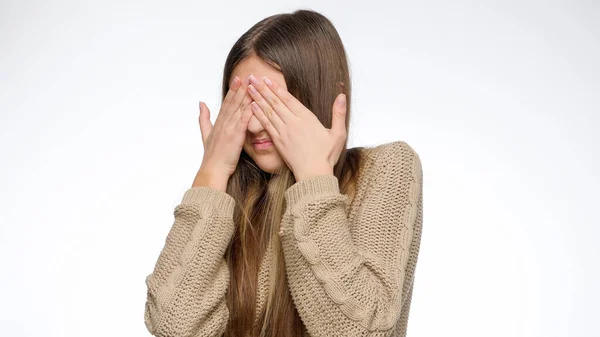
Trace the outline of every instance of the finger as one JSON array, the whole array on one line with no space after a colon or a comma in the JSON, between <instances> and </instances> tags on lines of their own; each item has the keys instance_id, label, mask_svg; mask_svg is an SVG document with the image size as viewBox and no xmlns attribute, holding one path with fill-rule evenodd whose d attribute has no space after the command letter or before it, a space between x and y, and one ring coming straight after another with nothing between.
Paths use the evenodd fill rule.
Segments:
<instances>
[{"instance_id":1,"label":"finger","mask_svg":"<svg viewBox=\"0 0 600 337\"><path fill-rule=\"evenodd\" d=\"M210 112L207 106L201 101L200 100L199 105L200 110L199 121L202 138L203 144L205 144L207 139L211 132L213 127L211 122L210 119Z\"/></svg>"},{"instance_id":2,"label":"finger","mask_svg":"<svg viewBox=\"0 0 600 337\"><path fill-rule=\"evenodd\" d=\"M236 75L232 80L229 86L229 90L228 90L226 95L222 102L221 106L221 110L219 115L223 115L216 119L215 126L218 129L222 123L230 118L232 113L231 108L232 105L235 105L235 99L239 92L242 82Z\"/></svg>"},{"instance_id":3,"label":"finger","mask_svg":"<svg viewBox=\"0 0 600 337\"><path fill-rule=\"evenodd\" d=\"M244 82L240 81L240 83L239 90L235 94L230 105L231 112L233 113L237 112L240 107L240 106L244 99L247 94L247 86L249 82L248 81L244 81Z\"/></svg>"},{"instance_id":4,"label":"finger","mask_svg":"<svg viewBox=\"0 0 600 337\"><path fill-rule=\"evenodd\" d=\"M235 112L230 118L228 121L228 124L234 122L232 123L237 123L237 121L241 118L240 114L243 114L244 111L246 111L249 105L252 101L252 98L247 91L248 90L244 90L245 93L242 101L239 107Z\"/></svg>"},{"instance_id":5,"label":"finger","mask_svg":"<svg viewBox=\"0 0 600 337\"><path fill-rule=\"evenodd\" d=\"M266 85L279 99L295 116L300 116L304 113L311 113L302 103L282 86L277 82L272 80L267 77L263 77L263 80Z\"/></svg>"},{"instance_id":6,"label":"finger","mask_svg":"<svg viewBox=\"0 0 600 337\"><path fill-rule=\"evenodd\" d=\"M245 110L247 109L242 110L242 113L240 118L236 126L241 131L246 131L249 121L253 115L253 111L251 107L250 109Z\"/></svg>"},{"instance_id":7,"label":"finger","mask_svg":"<svg viewBox=\"0 0 600 337\"><path fill-rule=\"evenodd\" d=\"M332 124L331 131L337 135L342 136L346 134L346 127L345 122L347 110L346 98L346 94L339 94L336 99L333 105L332 110Z\"/></svg>"},{"instance_id":8,"label":"finger","mask_svg":"<svg viewBox=\"0 0 600 337\"><path fill-rule=\"evenodd\" d=\"M276 129L278 134L282 131L285 126L285 124L277 113L273 109L269 104L261 95L256 89L253 84L248 86L248 90L255 104L252 104L252 106L258 106L263 114L267 119L272 126ZM266 128L263 122L263 126Z\"/></svg>"},{"instance_id":9,"label":"finger","mask_svg":"<svg viewBox=\"0 0 600 337\"><path fill-rule=\"evenodd\" d=\"M265 82L259 80L255 77L251 75L250 80L252 84L264 99L270 106L272 110L276 113L283 122L287 124L291 123L297 117L292 112L272 90L267 86Z\"/></svg>"},{"instance_id":10,"label":"finger","mask_svg":"<svg viewBox=\"0 0 600 337\"><path fill-rule=\"evenodd\" d=\"M274 143L278 142L280 134L267 117L261 108L256 102L251 102L251 109L253 113L257 118L262 125L269 134Z\"/></svg>"},{"instance_id":11,"label":"finger","mask_svg":"<svg viewBox=\"0 0 600 337\"><path fill-rule=\"evenodd\" d=\"M238 76L235 76L231 81L228 92L223 100L222 105L225 105L230 104L233 99L233 98L240 87L241 83L241 81Z\"/></svg>"}]
</instances>

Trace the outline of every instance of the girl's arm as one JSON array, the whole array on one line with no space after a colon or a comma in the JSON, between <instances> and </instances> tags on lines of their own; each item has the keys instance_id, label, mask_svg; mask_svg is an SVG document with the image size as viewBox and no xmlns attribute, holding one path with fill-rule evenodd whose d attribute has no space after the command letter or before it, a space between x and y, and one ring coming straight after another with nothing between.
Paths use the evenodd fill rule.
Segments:
<instances>
[{"instance_id":1,"label":"girl's arm","mask_svg":"<svg viewBox=\"0 0 600 337\"><path fill-rule=\"evenodd\" d=\"M174 223L166 239L165 245L158 258L153 273L146 277L147 295L144 320L148 331L155 336L222 336L229 316L225 298L230 276L224 256L225 251L234 232L233 217L234 199L229 194L217 189L202 186L189 188L184 195L181 203L174 210Z\"/></svg>"},{"instance_id":2,"label":"girl's arm","mask_svg":"<svg viewBox=\"0 0 600 337\"><path fill-rule=\"evenodd\" d=\"M422 171L419 157L409 145L403 142L394 142L378 146L372 163L366 163L363 179L358 187L353 214L348 214L349 197L340 193L337 178L332 175L321 175L296 183L286 191L287 210L282 220L280 233L283 247L290 290L297 309L311 336L390 336L394 333L404 302L409 295L402 289L407 277L412 277L412 272L406 273L409 260L417 259L411 247L422 209Z\"/></svg>"}]
</instances>

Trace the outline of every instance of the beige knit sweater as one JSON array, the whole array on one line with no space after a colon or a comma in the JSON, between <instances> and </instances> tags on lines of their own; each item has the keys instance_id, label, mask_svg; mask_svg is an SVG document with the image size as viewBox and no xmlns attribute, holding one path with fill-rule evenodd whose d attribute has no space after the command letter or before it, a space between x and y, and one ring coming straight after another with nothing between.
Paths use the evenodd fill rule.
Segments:
<instances>
[{"instance_id":1,"label":"beige knit sweater","mask_svg":"<svg viewBox=\"0 0 600 337\"><path fill-rule=\"evenodd\" d=\"M280 230L290 291L294 302L304 324L303 336L405 336L412 294L415 268L419 251L422 223L422 170L419 156L406 142L397 141L360 150L364 161L360 168L356 193L353 200L340 192L337 178L332 175L320 175L294 184L285 192L286 208ZM229 316L225 296L230 277L224 253L234 232L233 218L234 200L229 194L207 187L193 187L186 191L181 202L174 210L174 222L152 273L146 277L147 295L144 318L147 329L155 336L222 336ZM266 298L268 279L269 254L265 254L259 275L258 314Z\"/></svg>"}]
</instances>

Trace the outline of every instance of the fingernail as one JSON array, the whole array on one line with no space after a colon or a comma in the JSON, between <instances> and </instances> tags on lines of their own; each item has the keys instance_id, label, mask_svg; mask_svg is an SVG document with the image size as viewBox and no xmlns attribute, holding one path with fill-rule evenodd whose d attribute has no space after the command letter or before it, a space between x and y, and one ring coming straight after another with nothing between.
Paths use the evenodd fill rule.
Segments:
<instances>
[{"instance_id":1,"label":"fingernail","mask_svg":"<svg viewBox=\"0 0 600 337\"><path fill-rule=\"evenodd\" d=\"M272 81L267 77L263 77L264 82L269 86L273 85L272 84Z\"/></svg>"},{"instance_id":2,"label":"fingernail","mask_svg":"<svg viewBox=\"0 0 600 337\"><path fill-rule=\"evenodd\" d=\"M255 84L259 84L258 78L257 80L251 73L250 77L250 81Z\"/></svg>"},{"instance_id":3,"label":"fingernail","mask_svg":"<svg viewBox=\"0 0 600 337\"><path fill-rule=\"evenodd\" d=\"M257 94L257 90L255 89L253 85L249 85L248 87L252 94Z\"/></svg>"},{"instance_id":4,"label":"fingernail","mask_svg":"<svg viewBox=\"0 0 600 337\"><path fill-rule=\"evenodd\" d=\"M341 81L340 81L336 83L336 87L337 87L338 94L343 93L345 94L346 93L345 90L345 86L343 82Z\"/></svg>"},{"instance_id":5,"label":"fingernail","mask_svg":"<svg viewBox=\"0 0 600 337\"><path fill-rule=\"evenodd\" d=\"M338 106L342 107L345 106L346 102L346 98L345 94L341 94L341 96L342 97L338 98Z\"/></svg>"}]
</instances>

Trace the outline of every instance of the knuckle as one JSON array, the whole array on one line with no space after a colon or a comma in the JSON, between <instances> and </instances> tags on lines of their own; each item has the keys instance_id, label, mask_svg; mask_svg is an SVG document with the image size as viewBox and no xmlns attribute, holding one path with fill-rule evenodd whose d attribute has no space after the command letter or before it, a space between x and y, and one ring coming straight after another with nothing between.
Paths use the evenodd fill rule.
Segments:
<instances>
[{"instance_id":1,"label":"knuckle","mask_svg":"<svg viewBox=\"0 0 600 337\"><path fill-rule=\"evenodd\" d=\"M271 117L273 115L274 111L271 107L267 107L265 114L269 117Z\"/></svg>"},{"instance_id":2,"label":"knuckle","mask_svg":"<svg viewBox=\"0 0 600 337\"><path fill-rule=\"evenodd\" d=\"M293 97L291 96L288 96L284 97L282 101L283 101L283 103L287 106L289 106L290 102L291 104L293 100Z\"/></svg>"},{"instance_id":3,"label":"knuckle","mask_svg":"<svg viewBox=\"0 0 600 337\"><path fill-rule=\"evenodd\" d=\"M279 106L281 102L279 98L277 96L273 95L269 95L267 98L270 105L275 108Z\"/></svg>"},{"instance_id":4,"label":"knuckle","mask_svg":"<svg viewBox=\"0 0 600 337\"><path fill-rule=\"evenodd\" d=\"M263 113L261 114L265 117L269 117L270 115L270 108L269 106L265 104L264 106L259 106L258 112L259 111Z\"/></svg>"}]
</instances>

